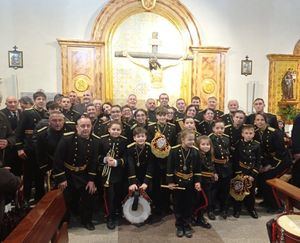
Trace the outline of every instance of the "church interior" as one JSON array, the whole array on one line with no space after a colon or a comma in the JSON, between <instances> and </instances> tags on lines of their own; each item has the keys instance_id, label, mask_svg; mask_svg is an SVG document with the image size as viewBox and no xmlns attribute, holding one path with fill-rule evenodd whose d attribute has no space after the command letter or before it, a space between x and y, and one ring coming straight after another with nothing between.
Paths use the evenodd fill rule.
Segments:
<instances>
[{"instance_id":1,"label":"church interior","mask_svg":"<svg viewBox=\"0 0 300 243\"><path fill-rule=\"evenodd\" d=\"M252 126L259 129L253 121L258 113L253 106L257 99L263 101L265 114L273 114L277 120L284 123L285 147L291 162L300 158L300 152L293 147L297 142L292 141L294 135L299 145L299 133L296 137L296 123L299 132L300 94L299 76L300 72L300 2L296 0L254 0L250 1L228 0L67 0L38 1L2 0L0 5L0 109L6 108L9 97L14 97L18 100L25 96L32 98L36 92L46 93L47 101L53 101L58 93L65 97L73 92L84 102L86 92L90 92L94 101L100 101L102 111L105 103L110 104L112 110L117 107L130 108L133 115L136 109L147 109L146 100L153 99L156 107L163 106L160 95L167 94L168 98L167 108L177 107L179 97L188 108L194 97L198 97L201 103L196 112L206 111L212 96L216 103L215 109L231 115L230 101L237 101L239 110L248 118L253 114ZM256 209L259 217L250 217L246 210L242 210L240 216L234 218L232 208L226 217L217 216L216 220L209 219L210 229L193 225L193 237L178 238L177 216L172 213L151 224L131 224L124 219L112 230L107 229L106 220L102 209L95 209L93 218L94 232L81 227L77 219L71 219L69 225L63 225L67 231L60 242L170 242L263 242L272 242L266 224L277 216L278 210L267 212L261 205L262 199L256 198ZM292 212L290 202L300 199L297 189L273 183L279 192L283 203L280 213ZM50 197L42 203L49 204L45 210L54 210L57 216L59 210L51 209L51 202L60 208L57 200L62 200L61 193L56 199ZM279 242L300 242L300 217L293 222L296 228L292 241ZM2 239L0 230L0 242L26 242L14 237L21 235L22 229L6 240ZM0 119L0 162L4 162L5 154L1 142L3 134ZM56 222L54 218L45 213L46 216L36 215L40 219L46 217L44 222ZM129 104L130 95L135 95L136 103L133 109ZM268 117L270 133L276 133L278 126L273 128ZM181 124L174 119L174 127L181 129ZM219 124L216 118L212 129ZM225 127L234 125L225 121ZM116 169L120 161L115 158ZM95 134L101 139L104 133ZM4 210L9 211L11 207L6 205ZM41 242L45 242L40 238L32 238ZM281 173L285 176L290 177L290 173ZM61 212L59 223L64 218ZM187 113L185 117L179 117L184 123ZM112 121L107 130L114 126ZM273 147L278 148L278 140ZM3 196L0 190L0 203ZM102 208L107 204L100 202ZM18 134L15 145L18 146ZM147 133L150 137L149 124ZM16 127L16 135L20 128Z\"/></svg>"}]
</instances>

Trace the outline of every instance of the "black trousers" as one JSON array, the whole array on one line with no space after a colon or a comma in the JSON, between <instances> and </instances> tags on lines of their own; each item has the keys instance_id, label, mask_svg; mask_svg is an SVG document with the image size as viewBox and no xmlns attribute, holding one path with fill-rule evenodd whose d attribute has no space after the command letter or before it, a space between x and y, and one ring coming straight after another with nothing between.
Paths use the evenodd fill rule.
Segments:
<instances>
[{"instance_id":1,"label":"black trousers","mask_svg":"<svg viewBox=\"0 0 300 243\"><path fill-rule=\"evenodd\" d=\"M24 198L25 200L29 200L31 195L31 191L33 183L34 181L35 189L35 195L34 197L37 201L41 199L45 193L44 182L44 177L40 169L36 159L36 155L35 155L34 151L28 150L30 151L25 151L27 157L24 162Z\"/></svg>"},{"instance_id":2,"label":"black trousers","mask_svg":"<svg viewBox=\"0 0 300 243\"><path fill-rule=\"evenodd\" d=\"M10 170L14 175L19 176L23 175L23 166L24 160L21 159L18 155L16 146L12 146L5 149L4 166L12 167L11 168L11 170Z\"/></svg>"},{"instance_id":3,"label":"black trousers","mask_svg":"<svg viewBox=\"0 0 300 243\"><path fill-rule=\"evenodd\" d=\"M155 207L158 211L163 211L167 212L169 210L170 206L170 195L171 193L169 189L161 188L161 185L166 184L166 169L162 168L161 168L157 165L154 172L152 183L153 187L151 188L153 189L150 195L153 201L153 203Z\"/></svg>"},{"instance_id":4,"label":"black trousers","mask_svg":"<svg viewBox=\"0 0 300 243\"><path fill-rule=\"evenodd\" d=\"M192 215L193 197L194 193L192 184L190 184L185 187L187 189L185 190L175 190L174 193L174 212L176 221L175 222L175 226L178 227L186 227L190 225L190 223Z\"/></svg>"},{"instance_id":5,"label":"black trousers","mask_svg":"<svg viewBox=\"0 0 300 243\"><path fill-rule=\"evenodd\" d=\"M219 177L217 182L215 183L215 187L216 187L214 192L213 201L217 203L218 202L220 206L220 210L222 211L226 211L228 210L229 194L231 177L230 176L228 177Z\"/></svg>"},{"instance_id":6,"label":"black trousers","mask_svg":"<svg viewBox=\"0 0 300 243\"><path fill-rule=\"evenodd\" d=\"M203 189L205 194L207 198L207 206L206 208L208 212L214 211L212 210L215 208L213 208L215 204L214 199L214 198L216 187L215 183L202 183L202 189Z\"/></svg>"},{"instance_id":7,"label":"black trousers","mask_svg":"<svg viewBox=\"0 0 300 243\"><path fill-rule=\"evenodd\" d=\"M234 200L234 211L239 212L241 211L242 205L243 203L249 212L254 210L255 202L255 190L256 184L254 180L252 183L252 186L249 191L251 193L245 197L242 201L238 201Z\"/></svg>"},{"instance_id":8,"label":"black trousers","mask_svg":"<svg viewBox=\"0 0 300 243\"><path fill-rule=\"evenodd\" d=\"M85 188L86 184L79 188L75 188L68 180L68 185L64 191L64 197L68 211L68 215L69 217L70 213L75 211L75 213L80 212L81 222L84 224L92 221L92 217L94 209L95 199L95 194L89 194L89 193Z\"/></svg>"},{"instance_id":9,"label":"black trousers","mask_svg":"<svg viewBox=\"0 0 300 243\"><path fill-rule=\"evenodd\" d=\"M104 187L104 194L105 208L106 214L108 218L113 219L115 218L118 211L121 211L121 203L124 197L124 187L122 181L119 182L110 184L109 187Z\"/></svg>"},{"instance_id":10,"label":"black trousers","mask_svg":"<svg viewBox=\"0 0 300 243\"><path fill-rule=\"evenodd\" d=\"M259 189L262 193L263 198L265 203L267 207L274 209L277 209L282 206L281 203L274 193L271 186L269 186L266 182L267 180L282 176L289 167L289 164L283 162L280 164L275 168L263 173L258 174L258 181L257 179Z\"/></svg>"}]
</instances>

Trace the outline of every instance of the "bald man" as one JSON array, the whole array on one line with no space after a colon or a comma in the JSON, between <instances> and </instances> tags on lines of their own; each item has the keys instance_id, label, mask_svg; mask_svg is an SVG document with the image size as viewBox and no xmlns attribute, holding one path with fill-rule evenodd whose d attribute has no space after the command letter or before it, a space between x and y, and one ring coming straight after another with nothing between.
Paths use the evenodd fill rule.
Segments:
<instances>
[{"instance_id":1,"label":"bald man","mask_svg":"<svg viewBox=\"0 0 300 243\"><path fill-rule=\"evenodd\" d=\"M6 117L9 123L13 133L14 133L16 129L18 124L21 111L18 107L19 103L17 98L13 96L8 96L6 99L5 103L6 107L0 111L6 116ZM17 176L21 176L22 174L22 160L18 157L17 150L16 146L14 144L13 146L9 146L6 148L4 160L5 161L5 165L11 168L11 172Z\"/></svg>"},{"instance_id":2,"label":"bald man","mask_svg":"<svg viewBox=\"0 0 300 243\"><path fill-rule=\"evenodd\" d=\"M234 114L239 108L239 104L237 100L229 100L228 103L228 107L229 113L222 115L220 118L224 121L225 125L225 126L231 124L232 126L233 122L233 118L232 120Z\"/></svg>"}]
</instances>

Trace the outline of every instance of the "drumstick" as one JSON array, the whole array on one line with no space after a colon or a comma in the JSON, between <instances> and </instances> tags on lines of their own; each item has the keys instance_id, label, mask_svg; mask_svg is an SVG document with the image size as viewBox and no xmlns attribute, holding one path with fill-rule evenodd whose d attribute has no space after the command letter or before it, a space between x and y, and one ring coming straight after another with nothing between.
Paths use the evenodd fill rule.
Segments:
<instances>
[{"instance_id":1,"label":"drumstick","mask_svg":"<svg viewBox=\"0 0 300 243\"><path fill-rule=\"evenodd\" d=\"M179 190L184 190L187 188L182 187L174 186L176 187L171 187L167 185L161 185L162 188L165 188Z\"/></svg>"}]
</instances>

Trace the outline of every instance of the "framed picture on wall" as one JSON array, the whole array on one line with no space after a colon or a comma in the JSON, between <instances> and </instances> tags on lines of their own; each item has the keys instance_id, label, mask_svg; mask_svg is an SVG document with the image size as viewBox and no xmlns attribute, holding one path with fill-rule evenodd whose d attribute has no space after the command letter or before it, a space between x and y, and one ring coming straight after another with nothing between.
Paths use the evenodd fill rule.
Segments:
<instances>
[{"instance_id":1,"label":"framed picture on wall","mask_svg":"<svg viewBox=\"0 0 300 243\"><path fill-rule=\"evenodd\" d=\"M19 68L23 68L23 53L22 51L18 51L15 49L17 49L15 46L13 51L8 51L8 63L10 68L18 69Z\"/></svg>"},{"instance_id":2,"label":"framed picture on wall","mask_svg":"<svg viewBox=\"0 0 300 243\"><path fill-rule=\"evenodd\" d=\"M241 61L241 75L245 75L245 76L253 74L252 73L252 60L248 60L248 56L246 56L246 59Z\"/></svg>"}]
</instances>

